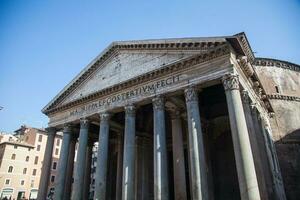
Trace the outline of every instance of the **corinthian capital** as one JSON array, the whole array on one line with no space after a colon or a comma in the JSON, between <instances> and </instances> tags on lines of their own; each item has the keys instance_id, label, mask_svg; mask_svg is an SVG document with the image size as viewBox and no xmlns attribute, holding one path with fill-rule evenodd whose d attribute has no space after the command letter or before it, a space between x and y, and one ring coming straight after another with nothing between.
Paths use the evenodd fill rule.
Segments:
<instances>
[{"instance_id":1,"label":"corinthian capital","mask_svg":"<svg viewBox=\"0 0 300 200\"><path fill-rule=\"evenodd\" d=\"M101 123L102 121L105 122L103 121L108 121L110 119L111 115L111 114L107 112L102 112L104 113L99 113Z\"/></svg>"},{"instance_id":2,"label":"corinthian capital","mask_svg":"<svg viewBox=\"0 0 300 200\"><path fill-rule=\"evenodd\" d=\"M198 101L198 94L195 88L194 87L190 87L184 90L184 91L186 102Z\"/></svg>"},{"instance_id":3,"label":"corinthian capital","mask_svg":"<svg viewBox=\"0 0 300 200\"><path fill-rule=\"evenodd\" d=\"M134 105L130 104L130 105L125 106L125 114L128 116L135 116L135 112L136 110Z\"/></svg>"},{"instance_id":4,"label":"corinthian capital","mask_svg":"<svg viewBox=\"0 0 300 200\"><path fill-rule=\"evenodd\" d=\"M237 74L227 74L223 76L222 80L225 91L228 90L238 90L239 88L239 79Z\"/></svg>"},{"instance_id":5,"label":"corinthian capital","mask_svg":"<svg viewBox=\"0 0 300 200\"><path fill-rule=\"evenodd\" d=\"M89 126L89 120L85 118L81 118L80 121L80 128L87 129Z\"/></svg>"},{"instance_id":6,"label":"corinthian capital","mask_svg":"<svg viewBox=\"0 0 300 200\"><path fill-rule=\"evenodd\" d=\"M70 124L64 124L63 132L64 134L67 133L71 133L73 130L73 126Z\"/></svg>"},{"instance_id":7,"label":"corinthian capital","mask_svg":"<svg viewBox=\"0 0 300 200\"><path fill-rule=\"evenodd\" d=\"M58 130L54 127L49 127L45 129L47 131L48 135L55 135L57 131Z\"/></svg>"},{"instance_id":8,"label":"corinthian capital","mask_svg":"<svg viewBox=\"0 0 300 200\"><path fill-rule=\"evenodd\" d=\"M247 90L243 90L241 93L242 101L243 103L249 105L250 103L250 99L249 94Z\"/></svg>"},{"instance_id":9,"label":"corinthian capital","mask_svg":"<svg viewBox=\"0 0 300 200\"><path fill-rule=\"evenodd\" d=\"M158 96L152 99L153 107L155 109L162 109L160 110L164 109L165 105L165 102L164 97L160 96Z\"/></svg>"}]
</instances>

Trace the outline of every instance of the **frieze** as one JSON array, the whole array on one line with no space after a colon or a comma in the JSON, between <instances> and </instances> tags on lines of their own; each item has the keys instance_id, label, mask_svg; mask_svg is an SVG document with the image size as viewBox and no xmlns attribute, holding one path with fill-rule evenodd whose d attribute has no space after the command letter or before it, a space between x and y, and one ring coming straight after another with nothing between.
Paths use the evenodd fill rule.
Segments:
<instances>
[{"instance_id":1,"label":"frieze","mask_svg":"<svg viewBox=\"0 0 300 200\"><path fill-rule=\"evenodd\" d=\"M152 83L141 86L125 92L111 96L105 98L89 104L81 107L74 110L70 111L70 116L82 115L85 112L91 112L97 110L114 103L118 103L119 102L128 100L137 96L140 96L147 93L155 93L157 89L163 88L167 86L169 86L180 81L180 76L182 75L175 75Z\"/></svg>"}]
</instances>

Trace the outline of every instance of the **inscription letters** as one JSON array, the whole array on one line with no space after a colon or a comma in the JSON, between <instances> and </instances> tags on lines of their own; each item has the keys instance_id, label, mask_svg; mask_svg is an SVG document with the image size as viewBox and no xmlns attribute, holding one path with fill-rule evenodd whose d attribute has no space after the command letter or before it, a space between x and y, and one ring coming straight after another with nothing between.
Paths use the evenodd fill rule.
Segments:
<instances>
[{"instance_id":1,"label":"inscription letters","mask_svg":"<svg viewBox=\"0 0 300 200\"><path fill-rule=\"evenodd\" d=\"M71 111L69 116L75 116L80 115L85 112L91 112L102 107L115 103L127 100L144 94L150 93L155 93L157 89L163 88L171 85L180 81L180 75L176 75L158 81L153 83L141 86L133 89L129 91L111 96L81 107Z\"/></svg>"}]
</instances>

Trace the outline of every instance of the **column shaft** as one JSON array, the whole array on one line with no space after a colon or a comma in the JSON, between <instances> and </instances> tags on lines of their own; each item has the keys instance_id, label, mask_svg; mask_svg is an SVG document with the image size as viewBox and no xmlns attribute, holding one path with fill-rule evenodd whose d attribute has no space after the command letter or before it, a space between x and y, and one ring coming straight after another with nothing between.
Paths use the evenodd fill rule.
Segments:
<instances>
[{"instance_id":1,"label":"column shaft","mask_svg":"<svg viewBox=\"0 0 300 200\"><path fill-rule=\"evenodd\" d=\"M268 195L267 179L268 177L267 176L268 172L264 170L265 157L261 155L263 155L264 151L262 143L259 143L262 138L260 137L262 133L257 131L256 132L252 114L251 107L253 107L253 103L251 103L251 100L247 91L243 90L241 94L244 113L249 135L249 139L253 156L254 163L256 172L260 195L262 199L270 199ZM270 190L272 187L271 185Z\"/></svg>"},{"instance_id":2,"label":"column shaft","mask_svg":"<svg viewBox=\"0 0 300 200\"><path fill-rule=\"evenodd\" d=\"M83 118L80 122L80 123L79 144L77 152L77 156L76 161L74 176L74 181L72 191L72 200L79 200L83 199L84 195L83 194L83 190L84 178L86 157L86 153L88 141L88 132L89 124L88 120L84 119Z\"/></svg>"},{"instance_id":3,"label":"column shaft","mask_svg":"<svg viewBox=\"0 0 300 200\"><path fill-rule=\"evenodd\" d=\"M46 199L47 195L49 178L50 174L52 160L52 156L54 141L56 133L56 129L51 127L47 129L48 134L45 152L43 162L42 171L40 181L37 200L42 200Z\"/></svg>"},{"instance_id":4,"label":"column shaft","mask_svg":"<svg viewBox=\"0 0 300 200\"><path fill-rule=\"evenodd\" d=\"M125 132L123 163L123 170L122 191L122 200L133 200L135 196L135 189L134 191L135 186L134 182L135 178L135 107L132 105L130 105L125 107Z\"/></svg>"},{"instance_id":5,"label":"column shaft","mask_svg":"<svg viewBox=\"0 0 300 200\"><path fill-rule=\"evenodd\" d=\"M154 190L155 200L168 200L169 198L168 172L167 161L167 154L166 139L165 116L164 100L163 97L157 97L153 99L153 103L154 129Z\"/></svg>"},{"instance_id":6,"label":"column shaft","mask_svg":"<svg viewBox=\"0 0 300 200\"><path fill-rule=\"evenodd\" d=\"M253 158L247 127L244 113L240 94L239 87L239 81L237 75L230 74L223 77L222 79L225 90L228 107L233 144L236 164L240 191L242 200L259 200L260 196Z\"/></svg>"},{"instance_id":7,"label":"column shaft","mask_svg":"<svg viewBox=\"0 0 300 200\"><path fill-rule=\"evenodd\" d=\"M71 127L67 125L68 126L65 126L63 133L62 145L61 149L60 154L58 165L58 174L56 178L54 194L54 199L63 199L67 171L68 158L69 152L70 143L72 135L72 131Z\"/></svg>"},{"instance_id":8,"label":"column shaft","mask_svg":"<svg viewBox=\"0 0 300 200\"><path fill-rule=\"evenodd\" d=\"M74 162L75 152L75 148L77 140L76 137L73 137L70 144L69 148L69 152L67 168L66 179L65 184L65 188L64 197L63 199L69 200L71 195L71 191L73 178Z\"/></svg>"},{"instance_id":9,"label":"column shaft","mask_svg":"<svg viewBox=\"0 0 300 200\"><path fill-rule=\"evenodd\" d=\"M109 138L109 119L110 115L107 113L101 113L100 116L100 122L99 139L96 168L95 182L95 186L94 199L97 200L104 200L106 199L107 173L108 158Z\"/></svg>"},{"instance_id":10,"label":"column shaft","mask_svg":"<svg viewBox=\"0 0 300 200\"><path fill-rule=\"evenodd\" d=\"M172 135L173 157L174 185L175 199L181 200L185 200L187 199L186 190L186 183L185 170L184 149L183 145L182 128L182 124L179 111L174 111L171 113L172 123Z\"/></svg>"},{"instance_id":11,"label":"column shaft","mask_svg":"<svg viewBox=\"0 0 300 200\"><path fill-rule=\"evenodd\" d=\"M122 174L123 158L123 138L121 134L119 134L118 137L118 152L117 169L117 177L116 194L116 200L121 200L122 196Z\"/></svg>"},{"instance_id":12,"label":"column shaft","mask_svg":"<svg viewBox=\"0 0 300 200\"><path fill-rule=\"evenodd\" d=\"M193 200L209 200L208 178L207 169L207 165L205 157L205 153L203 139L203 135L201 127L200 113L199 111L198 94L194 88L189 88L185 90L185 96L187 108L188 126L189 156L190 165L191 191L191 195Z\"/></svg>"},{"instance_id":13,"label":"column shaft","mask_svg":"<svg viewBox=\"0 0 300 200\"><path fill-rule=\"evenodd\" d=\"M91 197L89 196L90 192L91 176L91 170L92 158L92 154L93 144L91 141L88 145L86 153L86 162L85 167L84 184L84 189L83 193L84 197L83 199L87 199L87 200Z\"/></svg>"}]
</instances>

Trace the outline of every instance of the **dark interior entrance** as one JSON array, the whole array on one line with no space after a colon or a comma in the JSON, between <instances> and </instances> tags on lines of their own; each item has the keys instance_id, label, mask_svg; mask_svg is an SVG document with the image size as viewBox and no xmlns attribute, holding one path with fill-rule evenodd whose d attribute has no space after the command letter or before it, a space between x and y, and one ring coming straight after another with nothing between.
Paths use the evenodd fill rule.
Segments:
<instances>
[{"instance_id":1,"label":"dark interior entrance","mask_svg":"<svg viewBox=\"0 0 300 200\"><path fill-rule=\"evenodd\" d=\"M209 186L211 199L219 200L231 200L240 199L240 195L236 168L228 114L225 93L222 85L216 85L204 89L199 95L199 105L201 118L201 122L204 138L204 142L209 170ZM138 107L136 111L136 176L136 199L154 199L154 192L153 186L154 182L153 163L153 111L151 101L148 104ZM170 199L175 199L174 194L174 184L172 154L172 131L171 118L167 110L165 115L167 138L169 189L169 195ZM118 152L114 151L115 146L111 142L110 151L111 155L109 155L110 160L108 171L108 180L112 183L108 183L108 197L116 198L116 188L118 184L116 174L117 157ZM187 118L183 112L182 121L185 167L187 195L187 199L191 199L191 195L188 158L188 139ZM115 113L112 119L116 126L111 129L119 128L121 131L124 126L125 112ZM181 102L185 103L183 94L172 96ZM116 140L116 135L115 130L112 130L110 135L111 141Z\"/></svg>"}]
</instances>

